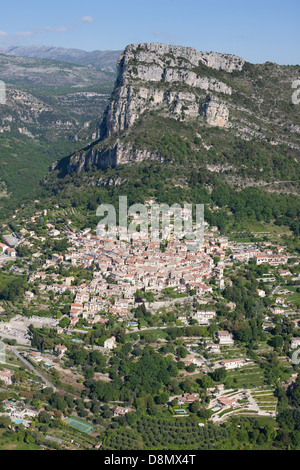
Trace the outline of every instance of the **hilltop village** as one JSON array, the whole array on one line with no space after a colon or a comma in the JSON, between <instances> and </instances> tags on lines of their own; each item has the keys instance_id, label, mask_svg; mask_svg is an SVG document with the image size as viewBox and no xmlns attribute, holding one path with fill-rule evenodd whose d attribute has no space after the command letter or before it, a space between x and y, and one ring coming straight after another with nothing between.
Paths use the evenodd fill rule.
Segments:
<instances>
[{"instance_id":1,"label":"hilltop village","mask_svg":"<svg viewBox=\"0 0 300 470\"><path fill-rule=\"evenodd\" d=\"M185 416L194 428L196 449L206 429L212 434L214 445L224 437L224 430L232 418L253 416L275 422L282 408L279 391L283 393L297 382L298 366L291 357L300 344L297 332L300 322L299 284L300 274L299 260L286 246L268 238L255 241L236 241L220 233L220 229L205 222L203 245L192 246L173 237L171 224L166 238L155 242L142 233L137 233L126 240L111 239L97 235L96 229L76 227L71 218L63 217L58 205L54 210L38 210L29 218L22 216L16 211L12 228L2 226L1 256L2 276L0 337L3 344L0 368L1 398L0 420L8 436L21 431L32 444L44 448L115 448L116 438L110 431L112 425L132 445L142 448L146 445L124 431L123 424L130 423L134 437L139 425L143 431L157 418L178 427ZM158 436L154 436L148 448L160 447Z\"/></svg>"}]
</instances>

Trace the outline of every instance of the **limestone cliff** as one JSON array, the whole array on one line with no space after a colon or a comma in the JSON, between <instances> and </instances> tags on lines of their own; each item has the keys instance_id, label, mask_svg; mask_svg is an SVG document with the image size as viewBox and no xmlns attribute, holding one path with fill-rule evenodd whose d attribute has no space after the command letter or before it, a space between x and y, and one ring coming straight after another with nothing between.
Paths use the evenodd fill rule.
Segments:
<instances>
[{"instance_id":1,"label":"limestone cliff","mask_svg":"<svg viewBox=\"0 0 300 470\"><path fill-rule=\"evenodd\" d=\"M116 84L101 123L97 129L97 141L83 150L72 155L54 167L67 173L78 172L94 167L104 169L132 162L151 161L178 162L190 165L192 157L203 165L209 165L209 160L226 159L225 164L232 163L232 153L238 156L233 158L234 168L250 164L254 146L249 145L250 150L245 150L245 142L265 142L269 148L264 152L271 156L274 152L274 146L285 146L285 155L289 152L287 148L294 150L291 158L298 163L299 135L299 108L290 105L292 81L298 77L298 67L282 66L268 62L264 64L251 64L236 56L209 52L198 52L192 48L149 43L129 45L119 58ZM235 148L243 149L236 152Z\"/></svg>"},{"instance_id":2,"label":"limestone cliff","mask_svg":"<svg viewBox=\"0 0 300 470\"><path fill-rule=\"evenodd\" d=\"M226 103L221 100L223 96L231 97L232 91L230 86L214 76L213 71L224 71L229 74L235 71L241 71L245 63L243 59L232 55L202 52L198 52L192 48L176 46L169 46L162 44L130 44L121 55L118 61L118 73L115 87L101 123L97 137L102 141L132 127L136 121L147 112L156 111L162 115L182 121L186 121L190 119L206 119L208 125L226 127L228 122L229 112ZM69 173L85 170L93 166L103 169L122 163L152 159L159 160L160 156L146 150L139 150L123 144L118 140L103 146L92 146L71 156L64 165L65 171ZM52 169L56 168L55 164Z\"/></svg>"},{"instance_id":3,"label":"limestone cliff","mask_svg":"<svg viewBox=\"0 0 300 470\"><path fill-rule=\"evenodd\" d=\"M213 95L232 95L232 88L225 83L210 76L209 69L225 71L229 73L242 70L245 61L237 56L223 54L198 52L192 48L150 43L152 44L136 44L128 46L120 57L118 63L118 76L115 89L108 107L106 111L102 125L102 136L107 137L131 127L138 118L147 110L160 109L172 117L183 119L190 117L196 117L203 112L203 98L207 92ZM216 116L212 125L226 126L229 112L224 112L225 103L220 108L221 112L220 119L218 119L218 108L215 109Z\"/></svg>"},{"instance_id":4,"label":"limestone cliff","mask_svg":"<svg viewBox=\"0 0 300 470\"><path fill-rule=\"evenodd\" d=\"M75 154L68 158L63 160L66 173L79 173L90 169L94 167L104 170L110 167L115 167L119 164L124 164L132 162L140 162L146 160L151 160L162 161L160 156L146 150L136 149L129 145L125 145L117 139L113 144L109 145L102 149L92 146L89 148ZM57 166L53 165L52 170L55 170Z\"/></svg>"},{"instance_id":5,"label":"limestone cliff","mask_svg":"<svg viewBox=\"0 0 300 470\"><path fill-rule=\"evenodd\" d=\"M211 99L209 102L203 105L203 111L208 123L212 126L225 127L229 117L229 111L225 104L220 102L216 99Z\"/></svg>"}]
</instances>

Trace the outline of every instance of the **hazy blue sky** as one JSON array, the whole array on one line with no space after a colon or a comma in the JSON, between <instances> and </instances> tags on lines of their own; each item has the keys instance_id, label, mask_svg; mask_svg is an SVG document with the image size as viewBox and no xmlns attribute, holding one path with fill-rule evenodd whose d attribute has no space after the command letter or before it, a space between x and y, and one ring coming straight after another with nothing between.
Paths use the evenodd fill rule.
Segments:
<instances>
[{"instance_id":1,"label":"hazy blue sky","mask_svg":"<svg viewBox=\"0 0 300 470\"><path fill-rule=\"evenodd\" d=\"M142 0L51 0L51 2L36 0L14 0L0 3L0 45L51 45L84 49L89 51L94 50L123 49L127 44L143 42L159 42L193 47L201 51L214 51L238 54L253 63L272 61L282 64L300 64L300 0L206 0L150 0L146 2Z\"/></svg>"}]
</instances>

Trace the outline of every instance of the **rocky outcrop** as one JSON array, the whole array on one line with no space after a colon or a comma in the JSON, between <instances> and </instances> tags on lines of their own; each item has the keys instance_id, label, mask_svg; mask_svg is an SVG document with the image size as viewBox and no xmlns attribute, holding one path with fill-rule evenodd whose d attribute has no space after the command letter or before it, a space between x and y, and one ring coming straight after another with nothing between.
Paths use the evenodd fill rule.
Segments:
<instances>
[{"instance_id":1,"label":"rocky outcrop","mask_svg":"<svg viewBox=\"0 0 300 470\"><path fill-rule=\"evenodd\" d=\"M211 126L225 127L227 125L229 117L229 111L226 105L216 99L212 99L207 103L203 105L203 111L207 121Z\"/></svg>"},{"instance_id":2,"label":"rocky outcrop","mask_svg":"<svg viewBox=\"0 0 300 470\"><path fill-rule=\"evenodd\" d=\"M52 171L57 170L62 171L67 174L75 173L79 173L82 171L86 171L94 167L104 170L110 167L113 168L120 164L124 164L132 162L140 162L146 160L151 160L162 161L160 156L145 150L133 148L131 145L123 145L118 139L114 144L100 149L95 146L91 146L91 148L76 153L67 158L62 160L57 164L53 164L51 168Z\"/></svg>"},{"instance_id":3,"label":"rocky outcrop","mask_svg":"<svg viewBox=\"0 0 300 470\"><path fill-rule=\"evenodd\" d=\"M244 177L247 167L253 175L252 159L260 165L255 145L248 145L249 141L263 143L263 159L271 157L274 153L277 159L282 154L284 168L299 161L299 117L298 108L287 104L291 98L291 82L297 78L297 68L269 63L263 64L250 64L235 56L223 54L198 52L194 49L160 44L134 44L127 47L119 58L117 80L100 126L93 127L94 136L99 139L88 147L59 163L56 168L65 173L80 172L94 167L104 169L124 164L155 160L162 161L161 154L165 157L164 165L186 165L191 168L204 167L209 163L208 171L231 173L241 171ZM104 174L100 173L100 178L97 184L103 184ZM267 171L271 174L273 170L272 164ZM85 125L84 132L91 128ZM216 127L224 130L216 132ZM96 181L93 175L90 181ZM276 162L274 169L279 167ZM180 185L186 184L181 180Z\"/></svg>"},{"instance_id":4,"label":"rocky outcrop","mask_svg":"<svg viewBox=\"0 0 300 470\"><path fill-rule=\"evenodd\" d=\"M134 44L127 46L124 52L120 57L119 62L124 59L128 63L133 56L138 62L162 65L168 60L167 66L172 67L179 67L184 68L188 65L196 67L201 63L211 68L218 70L224 70L228 72L241 71L245 62L242 58L228 54L221 54L213 52L198 52L194 48L178 46L173 46L157 43L144 43L140 44Z\"/></svg>"},{"instance_id":5,"label":"rocky outcrop","mask_svg":"<svg viewBox=\"0 0 300 470\"><path fill-rule=\"evenodd\" d=\"M151 44L134 44L127 47L120 57L118 63L118 74L114 90L100 126L95 135L100 141L68 158L51 169L63 169L67 173L79 172L95 167L102 169L132 162L139 162L145 160L161 160L160 156L147 150L137 149L128 143L124 144L118 134L126 130L130 130L139 118L143 117L143 113L156 111L161 115L183 121L200 119L203 125L203 117L210 126L226 127L229 117L229 111L222 97L231 97L233 90L222 78L235 71L241 71L244 65L243 59L235 56L223 54L198 52L192 48L149 43Z\"/></svg>"},{"instance_id":6,"label":"rocky outcrop","mask_svg":"<svg viewBox=\"0 0 300 470\"><path fill-rule=\"evenodd\" d=\"M184 120L190 117L196 117L202 114L203 106L203 101L207 92L219 95L232 95L232 88L212 75L211 69L229 73L242 70L245 61L237 56L223 54L198 52L192 48L149 43L151 44L135 44L128 46L120 57L118 63L118 76L115 89L101 125L101 137L108 137L131 127L145 111L159 109L165 111L169 116ZM224 103L223 107L219 107L220 114L218 119L218 109L215 117L210 117L214 110L210 106L203 116L208 116L207 123L224 126L228 119Z\"/></svg>"}]
</instances>

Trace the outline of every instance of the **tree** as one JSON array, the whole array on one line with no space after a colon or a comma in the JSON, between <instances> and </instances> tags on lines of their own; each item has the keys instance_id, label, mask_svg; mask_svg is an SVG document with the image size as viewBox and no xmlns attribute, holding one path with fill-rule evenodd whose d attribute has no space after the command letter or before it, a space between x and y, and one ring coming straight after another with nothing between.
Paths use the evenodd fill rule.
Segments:
<instances>
[{"instance_id":1,"label":"tree","mask_svg":"<svg viewBox=\"0 0 300 470\"><path fill-rule=\"evenodd\" d=\"M60 320L59 325L60 328L65 328L69 326L70 322L70 318L66 317L64 317Z\"/></svg>"},{"instance_id":2,"label":"tree","mask_svg":"<svg viewBox=\"0 0 300 470\"><path fill-rule=\"evenodd\" d=\"M159 395L156 398L156 403L159 404L166 404L168 402L169 398L169 394L167 393L163 393Z\"/></svg>"},{"instance_id":3,"label":"tree","mask_svg":"<svg viewBox=\"0 0 300 470\"><path fill-rule=\"evenodd\" d=\"M198 412L200 408L200 404L199 401L195 401L194 403L190 404L190 407L189 408L191 413L196 413Z\"/></svg>"},{"instance_id":4,"label":"tree","mask_svg":"<svg viewBox=\"0 0 300 470\"><path fill-rule=\"evenodd\" d=\"M276 336L271 340L272 346L276 349L281 349L283 345L283 340L282 336Z\"/></svg>"},{"instance_id":5,"label":"tree","mask_svg":"<svg viewBox=\"0 0 300 470\"><path fill-rule=\"evenodd\" d=\"M19 382L23 383L26 379L26 372L21 370L19 370L15 372L12 379L14 383L18 383Z\"/></svg>"},{"instance_id":6,"label":"tree","mask_svg":"<svg viewBox=\"0 0 300 470\"><path fill-rule=\"evenodd\" d=\"M94 364L98 366L100 368L104 370L106 366L106 358L101 352L94 350L96 351L92 351L89 356L89 360L90 364Z\"/></svg>"},{"instance_id":7,"label":"tree","mask_svg":"<svg viewBox=\"0 0 300 470\"><path fill-rule=\"evenodd\" d=\"M174 363L172 363L168 369L168 371L172 378L173 377L177 377L178 375L178 366Z\"/></svg>"},{"instance_id":8,"label":"tree","mask_svg":"<svg viewBox=\"0 0 300 470\"><path fill-rule=\"evenodd\" d=\"M85 370L85 377L86 379L90 379L94 378L95 373L93 367L87 367Z\"/></svg>"},{"instance_id":9,"label":"tree","mask_svg":"<svg viewBox=\"0 0 300 470\"><path fill-rule=\"evenodd\" d=\"M300 447L300 431L296 430L291 433L291 438L292 444L294 449L299 449Z\"/></svg>"},{"instance_id":10,"label":"tree","mask_svg":"<svg viewBox=\"0 0 300 470\"><path fill-rule=\"evenodd\" d=\"M76 350L72 353L69 354L70 359L72 359L73 360L75 365L81 365L85 363L88 357L88 353L85 349L81 348L82 349Z\"/></svg>"},{"instance_id":11,"label":"tree","mask_svg":"<svg viewBox=\"0 0 300 470\"><path fill-rule=\"evenodd\" d=\"M201 418L206 420L210 418L210 411L206 408L202 407L204 408L200 408L197 414L199 418Z\"/></svg>"},{"instance_id":12,"label":"tree","mask_svg":"<svg viewBox=\"0 0 300 470\"><path fill-rule=\"evenodd\" d=\"M103 416L105 419L109 419L112 418L113 414L112 410L107 406L104 406L103 409Z\"/></svg>"},{"instance_id":13,"label":"tree","mask_svg":"<svg viewBox=\"0 0 300 470\"><path fill-rule=\"evenodd\" d=\"M187 372L191 373L195 372L196 368L195 364L190 364L187 368Z\"/></svg>"},{"instance_id":14,"label":"tree","mask_svg":"<svg viewBox=\"0 0 300 470\"><path fill-rule=\"evenodd\" d=\"M0 428L7 428L11 425L11 421L10 419L3 416L0 416Z\"/></svg>"},{"instance_id":15,"label":"tree","mask_svg":"<svg viewBox=\"0 0 300 470\"><path fill-rule=\"evenodd\" d=\"M177 353L177 357L181 359L182 358L186 358L188 354L188 351L183 346L179 346L181 347L178 347L176 353Z\"/></svg>"},{"instance_id":16,"label":"tree","mask_svg":"<svg viewBox=\"0 0 300 470\"><path fill-rule=\"evenodd\" d=\"M217 369L213 372L212 377L215 382L224 382L226 378L227 374L227 372L225 368L219 368L221 369Z\"/></svg>"},{"instance_id":17,"label":"tree","mask_svg":"<svg viewBox=\"0 0 300 470\"><path fill-rule=\"evenodd\" d=\"M31 434L31 433L28 432L28 434L27 432L24 440L27 444L33 444L35 443L35 439L34 438Z\"/></svg>"},{"instance_id":18,"label":"tree","mask_svg":"<svg viewBox=\"0 0 300 470\"><path fill-rule=\"evenodd\" d=\"M53 246L53 251L56 252L62 253L66 251L69 245L67 240L66 239L63 239L59 240L55 240Z\"/></svg>"},{"instance_id":19,"label":"tree","mask_svg":"<svg viewBox=\"0 0 300 470\"><path fill-rule=\"evenodd\" d=\"M205 389L212 388L214 384L212 378L210 376L206 375L205 374L201 380L201 387Z\"/></svg>"}]
</instances>

